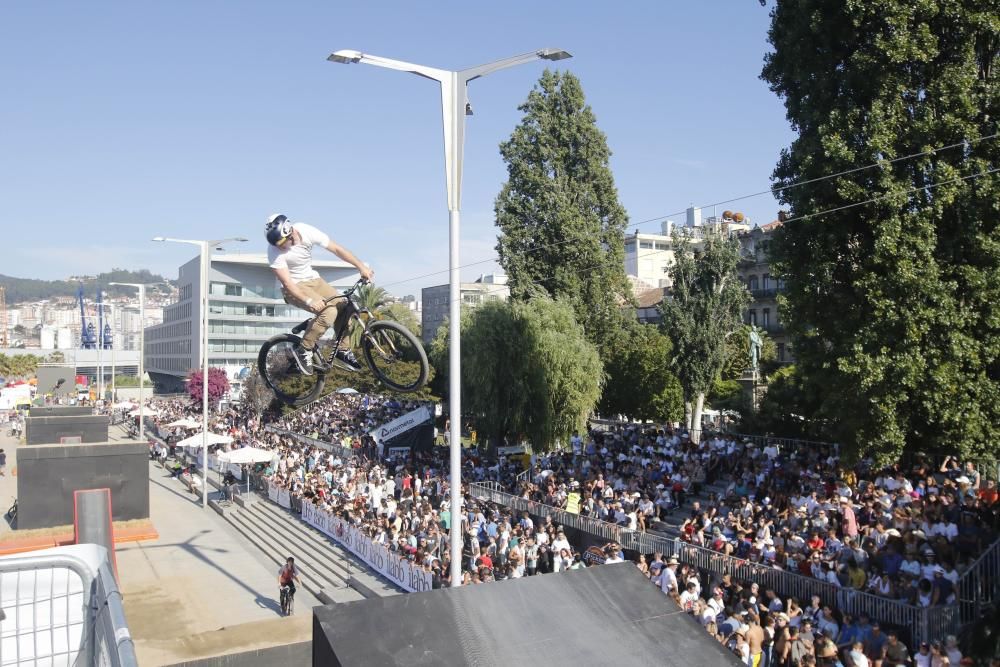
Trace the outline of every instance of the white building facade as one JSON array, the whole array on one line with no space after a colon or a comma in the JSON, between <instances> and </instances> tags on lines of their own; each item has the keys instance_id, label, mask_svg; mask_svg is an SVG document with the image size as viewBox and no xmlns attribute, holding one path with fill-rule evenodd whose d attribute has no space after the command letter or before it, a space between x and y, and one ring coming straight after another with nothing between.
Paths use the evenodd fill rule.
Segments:
<instances>
[{"instance_id":1,"label":"white building facade","mask_svg":"<svg viewBox=\"0 0 1000 667\"><path fill-rule=\"evenodd\" d=\"M284 303L278 283L263 254L212 255L209 269L208 346L208 365L225 369L231 383L241 378L241 371L255 365L260 346L272 335L289 332L292 327L311 316L305 311ZM179 293L177 302L163 307L163 323L145 329L145 370L161 391L184 391L184 381L191 369L201 367L202 351L200 332L201 309L200 305L201 283L200 258L196 257L179 267L178 281ZM313 260L313 266L327 282L339 288L350 287L359 277L357 269L348 263L336 260Z\"/></svg>"}]
</instances>

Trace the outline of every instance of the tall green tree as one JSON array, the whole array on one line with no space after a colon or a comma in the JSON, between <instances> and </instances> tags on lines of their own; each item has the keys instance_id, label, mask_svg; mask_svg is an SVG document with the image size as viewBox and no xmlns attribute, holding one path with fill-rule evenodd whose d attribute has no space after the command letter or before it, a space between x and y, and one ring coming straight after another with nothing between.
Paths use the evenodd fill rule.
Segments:
<instances>
[{"instance_id":1,"label":"tall green tree","mask_svg":"<svg viewBox=\"0 0 1000 667\"><path fill-rule=\"evenodd\" d=\"M498 247L499 261L508 276L513 299L525 300L536 285L553 297L569 301L589 340L596 345L606 359L622 328L623 313L620 306L632 299L624 268L624 233L628 216L620 203L609 163L610 151L578 79L570 73L546 71L519 109L525 114L508 141L499 146L509 174L495 202L496 223L500 230Z\"/></svg>"},{"instance_id":2,"label":"tall green tree","mask_svg":"<svg viewBox=\"0 0 1000 667\"><path fill-rule=\"evenodd\" d=\"M829 435L857 452L892 461L907 448L983 453L996 448L1000 435L1000 176L986 173L1000 165L1000 141L984 138L997 132L1000 113L1000 4L995 0L802 0L775 5L768 37L775 51L766 57L762 77L782 97L797 138L782 154L774 174L779 191L791 214L772 245L772 257L785 281L784 312L795 340L795 353L805 388L819 397L817 422L830 424ZM959 142L960 148L931 151Z\"/></svg>"},{"instance_id":3,"label":"tall green tree","mask_svg":"<svg viewBox=\"0 0 1000 667\"><path fill-rule=\"evenodd\" d=\"M573 431L583 428L600 395L604 372L596 348L585 338L569 303L538 295L526 302L489 302L462 317L462 343L463 409L474 416L478 431L493 448L506 438L515 441L526 438L537 452L549 450L557 440L566 441Z\"/></svg>"},{"instance_id":4,"label":"tall green tree","mask_svg":"<svg viewBox=\"0 0 1000 667\"><path fill-rule=\"evenodd\" d=\"M739 243L734 237L709 235L696 248L688 237L674 233L675 262L669 269L672 283L669 296L661 305L664 331L674 344L673 366L684 392L685 402L692 406L687 411L689 428L695 429L693 436L698 438L705 397L721 374L727 358L726 338L741 326L741 314L750 301L750 295L738 277Z\"/></svg>"},{"instance_id":5,"label":"tall green tree","mask_svg":"<svg viewBox=\"0 0 1000 667\"><path fill-rule=\"evenodd\" d=\"M678 378L670 371L672 356L672 347L669 339L655 326L637 324L626 330L619 345L615 347L606 366L607 380L599 404L599 411L605 415L623 414L640 420L667 421L679 421L684 415L683 394Z\"/></svg>"}]
</instances>

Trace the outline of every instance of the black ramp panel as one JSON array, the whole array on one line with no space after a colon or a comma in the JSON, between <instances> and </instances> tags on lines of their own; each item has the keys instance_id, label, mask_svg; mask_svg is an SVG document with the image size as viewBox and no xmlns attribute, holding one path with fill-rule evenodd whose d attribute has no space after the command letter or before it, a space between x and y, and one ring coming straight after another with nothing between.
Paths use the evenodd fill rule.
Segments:
<instances>
[{"instance_id":1,"label":"black ramp panel","mask_svg":"<svg viewBox=\"0 0 1000 667\"><path fill-rule=\"evenodd\" d=\"M508 667L512 665L645 665L697 667L712 667L742 664L628 562L494 583L381 598L315 608L313 628L313 665L363 666L466 665Z\"/></svg>"}]
</instances>

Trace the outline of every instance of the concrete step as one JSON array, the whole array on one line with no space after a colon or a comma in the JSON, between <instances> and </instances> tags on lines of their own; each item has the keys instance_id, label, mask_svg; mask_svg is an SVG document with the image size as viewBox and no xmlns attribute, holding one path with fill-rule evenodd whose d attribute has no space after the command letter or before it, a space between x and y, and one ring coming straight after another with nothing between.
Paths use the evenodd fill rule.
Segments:
<instances>
[{"instance_id":1,"label":"concrete step","mask_svg":"<svg viewBox=\"0 0 1000 667\"><path fill-rule=\"evenodd\" d=\"M295 525L300 534L311 537L315 543L335 558L339 557L339 563L347 569L353 586L367 597L385 597L399 594L404 592L371 568L366 563L328 536L302 521L298 515L275 504L264 498L260 498L260 502L254 503L254 511L269 515L274 522L286 525L291 524Z\"/></svg>"},{"instance_id":2,"label":"concrete step","mask_svg":"<svg viewBox=\"0 0 1000 667\"><path fill-rule=\"evenodd\" d=\"M252 517L252 521L264 531L270 531L287 539L290 546L300 549L304 552L310 552L322 558L325 565L342 580L346 582L351 574L351 562L345 562L339 558L339 554L335 553L326 542L318 540L310 531L306 530L306 525L296 518L299 526L284 517L276 516L266 510L267 501L260 501L253 504L250 509L241 510Z\"/></svg>"},{"instance_id":3,"label":"concrete step","mask_svg":"<svg viewBox=\"0 0 1000 667\"><path fill-rule=\"evenodd\" d=\"M240 511L227 516L225 520L239 533L275 563L275 580L277 584L277 569L284 564L286 555L279 545L257 533L255 527L248 523ZM311 571L304 570L300 580L302 585L314 596L319 598L323 590L323 583L316 579Z\"/></svg>"},{"instance_id":4,"label":"concrete step","mask_svg":"<svg viewBox=\"0 0 1000 667\"><path fill-rule=\"evenodd\" d=\"M270 536L288 551L284 556L293 555L304 571L308 568L314 568L316 576L329 582L327 588L346 587L349 581L350 572L329 550L308 540L294 524L269 521L267 516L259 512L243 510L244 519L255 527L262 534Z\"/></svg>"}]
</instances>

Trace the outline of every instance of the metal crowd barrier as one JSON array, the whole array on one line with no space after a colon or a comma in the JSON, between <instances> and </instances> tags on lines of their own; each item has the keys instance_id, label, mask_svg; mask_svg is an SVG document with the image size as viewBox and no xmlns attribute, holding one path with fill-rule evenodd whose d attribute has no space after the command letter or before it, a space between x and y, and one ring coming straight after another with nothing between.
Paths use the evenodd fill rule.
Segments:
<instances>
[{"instance_id":1,"label":"metal crowd barrier","mask_svg":"<svg viewBox=\"0 0 1000 667\"><path fill-rule=\"evenodd\" d=\"M958 605L923 608L852 589L847 589L806 576L741 559L679 540L631 530L615 524L575 514L500 491L497 483L470 483L470 492L477 499L500 504L518 512L526 512L543 518L550 517L559 525L576 529L619 544L625 549L647 554L660 553L666 558L674 555L680 561L716 575L728 574L739 580L756 581L761 587L775 589L783 598L794 597L806 603L813 594L853 615L864 613L882 623L896 626L914 642L941 640L948 634L956 634L960 623Z\"/></svg>"},{"instance_id":2,"label":"metal crowd barrier","mask_svg":"<svg viewBox=\"0 0 1000 667\"><path fill-rule=\"evenodd\" d=\"M107 665L111 667L134 667L138 664L124 614L120 592L108 566L106 556L96 572L84 559L70 553L49 553L0 559L0 663L5 664L60 664L87 667L91 665Z\"/></svg>"},{"instance_id":3,"label":"metal crowd barrier","mask_svg":"<svg viewBox=\"0 0 1000 667\"><path fill-rule=\"evenodd\" d=\"M356 450L302 435L285 429L281 429L270 425L266 425L264 430L274 433L291 437L303 443L316 446L326 450L342 458L347 458L359 454Z\"/></svg>"}]
</instances>

